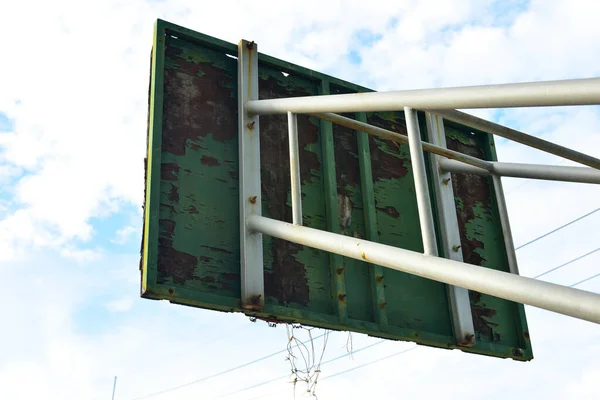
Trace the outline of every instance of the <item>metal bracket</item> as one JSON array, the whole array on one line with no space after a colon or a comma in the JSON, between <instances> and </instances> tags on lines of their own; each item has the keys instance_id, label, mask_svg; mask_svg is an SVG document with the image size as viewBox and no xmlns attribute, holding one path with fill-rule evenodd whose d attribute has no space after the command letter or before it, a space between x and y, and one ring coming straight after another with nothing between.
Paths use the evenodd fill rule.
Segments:
<instances>
[{"instance_id":1,"label":"metal bracket","mask_svg":"<svg viewBox=\"0 0 600 400\"><path fill-rule=\"evenodd\" d=\"M263 310L264 304L264 284L262 234L252 230L247 225L247 218L251 215L261 216L260 138L259 119L258 115L250 115L246 110L246 103L251 100L258 100L258 59L257 44L243 40L238 45L238 85L239 161L240 198L241 290L241 304L244 309L255 311Z\"/></svg>"},{"instance_id":2,"label":"metal bracket","mask_svg":"<svg viewBox=\"0 0 600 400\"><path fill-rule=\"evenodd\" d=\"M436 194L443 248L443 257L457 261L463 262L463 257L455 203L451 174L442 170L439 164L440 156L431 153L430 158L432 166L433 186ZM468 290L463 288L449 285L448 292L453 318L454 329L457 342L460 346L471 347L475 345L474 328ZM431 144L446 148L446 141L443 118L431 113L426 113L426 122L428 139Z\"/></svg>"}]
</instances>

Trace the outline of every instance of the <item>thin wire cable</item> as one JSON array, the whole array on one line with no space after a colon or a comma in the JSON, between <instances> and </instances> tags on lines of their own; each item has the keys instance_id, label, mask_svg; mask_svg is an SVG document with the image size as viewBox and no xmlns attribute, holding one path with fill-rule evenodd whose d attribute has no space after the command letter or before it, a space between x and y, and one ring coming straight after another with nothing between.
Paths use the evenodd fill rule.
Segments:
<instances>
[{"instance_id":1,"label":"thin wire cable","mask_svg":"<svg viewBox=\"0 0 600 400\"><path fill-rule=\"evenodd\" d=\"M570 287L574 287L579 285L583 283L593 279L599 276L600 276L600 273L598 273L594 275L580 281L571 285L570 286Z\"/></svg>"},{"instance_id":2,"label":"thin wire cable","mask_svg":"<svg viewBox=\"0 0 600 400\"><path fill-rule=\"evenodd\" d=\"M577 257L557 267L552 268L534 277L537 278L551 272L580 260L600 250L599 248ZM248 390L285 378L287 375L279 377L232 392L214 398L219 398L226 397ZM578 285L600 276L600 272L585 279L568 286L570 287L574 287ZM385 342L385 340L381 340L381 341L359 349L353 352L355 353L368 348ZM351 354L344 354L344 355L334 358L323 363L323 365L328 363L350 355ZM383 360L416 348L416 346L404 351L379 359ZM353 368L354 369L374 363L378 361L378 360ZM322 381L342 373L340 373L323 378L319 381ZM253 399L261 398L265 396L261 396ZM348 372L353 369L349 369Z\"/></svg>"},{"instance_id":3,"label":"thin wire cable","mask_svg":"<svg viewBox=\"0 0 600 400\"><path fill-rule=\"evenodd\" d=\"M600 247L593 250L567 262L558 266L548 270L540 274L533 277L535 279L536 279L550 273L555 271L566 266L582 259L596 252L600 251Z\"/></svg>"},{"instance_id":4,"label":"thin wire cable","mask_svg":"<svg viewBox=\"0 0 600 400\"><path fill-rule=\"evenodd\" d=\"M162 394L185 387L228 373L252 364L269 358L289 350L287 348L277 352L250 362L232 368L210 376L206 377L175 387L143 396L132 399L134 400L140 400ZM561 226L534 239L529 242L522 245L515 249L516 250L523 248L567 226L590 216L600 209L598 208ZM537 278L561 268L590 255L600 250L600 248L594 250L568 262L544 272L533 278ZM597 274L570 286L573 287L599 276L600 274ZM269 383L282 378L276 378L268 382L256 385L254 387L260 386L263 384ZM315 338L316 339L324 335L323 333ZM242 389L247 391L248 388ZM307 343L308 341L302 343Z\"/></svg>"},{"instance_id":5,"label":"thin wire cable","mask_svg":"<svg viewBox=\"0 0 600 400\"><path fill-rule=\"evenodd\" d=\"M287 374L275 378L234 391L211 398L211 400L230 396L252 389L289 377L289 375ZM352 355L359 352L383 343L387 340L381 340L377 342L366 346L353 351ZM349 353L346 353L326 361L320 364L321 366L338 360L342 358L348 357L352 354Z\"/></svg>"},{"instance_id":6,"label":"thin wire cable","mask_svg":"<svg viewBox=\"0 0 600 400\"><path fill-rule=\"evenodd\" d=\"M149 394L139 397L134 398L133 400L139 400L148 398L176 390L198 383L226 374L258 362L288 351L287 347L286 349L276 352L255 360L249 362L229 369L218 373L195 380L190 382L167 389ZM316 339L325 335L323 333L314 338ZM302 343L309 342L307 341Z\"/></svg>"},{"instance_id":7,"label":"thin wire cable","mask_svg":"<svg viewBox=\"0 0 600 400\"><path fill-rule=\"evenodd\" d=\"M418 345L414 346L400 351L383 357L360 365L347 369L321 379L321 381L336 377L345 373L353 371L376 363L408 352L417 349ZM269 393L264 394L247 400L256 400L261 399L274 393L273 391ZM372 345L367 347L373 347L375 344Z\"/></svg>"},{"instance_id":8,"label":"thin wire cable","mask_svg":"<svg viewBox=\"0 0 600 400\"><path fill-rule=\"evenodd\" d=\"M567 223L557 228L538 237L514 249L518 250L531 244L552 234L566 227L587 217L591 215L600 210L600 208L596 208L596 209Z\"/></svg>"}]
</instances>

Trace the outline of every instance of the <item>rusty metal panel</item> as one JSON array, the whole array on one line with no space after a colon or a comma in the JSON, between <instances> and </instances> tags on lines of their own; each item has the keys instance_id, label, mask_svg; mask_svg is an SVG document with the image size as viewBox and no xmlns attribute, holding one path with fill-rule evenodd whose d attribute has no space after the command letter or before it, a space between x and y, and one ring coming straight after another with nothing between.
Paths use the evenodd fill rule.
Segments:
<instances>
[{"instance_id":1,"label":"rusty metal panel","mask_svg":"<svg viewBox=\"0 0 600 400\"><path fill-rule=\"evenodd\" d=\"M445 284L349 259L274 238L263 236L265 305L261 312L242 310L240 302L240 253L237 106L237 46L158 20L154 42L150 84L145 213L141 261L142 297L221 311L239 312L271 321L292 322L332 329L360 332L375 336L444 348L459 348L467 352L529 361L532 356L523 305L473 292L470 296L476 332L476 346L462 349L455 341ZM304 115L298 115L298 124L304 225L371 240L415 251L423 251L408 146L359 133ZM488 178L464 175L453 177L464 261L508 272L498 213ZM263 216L291 222L290 180L286 115L273 115L260 118L262 200ZM369 91L364 88L259 53L259 99ZM446 123L448 147L483 159L496 160L491 136L464 126ZM407 133L402 111L346 115L403 134Z\"/></svg>"}]
</instances>

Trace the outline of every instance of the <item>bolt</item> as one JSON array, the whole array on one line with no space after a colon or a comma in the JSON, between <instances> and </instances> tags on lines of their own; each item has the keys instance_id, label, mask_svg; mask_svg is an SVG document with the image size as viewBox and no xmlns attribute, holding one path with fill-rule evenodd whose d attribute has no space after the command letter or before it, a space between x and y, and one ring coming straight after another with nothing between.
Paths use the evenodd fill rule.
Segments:
<instances>
[{"instance_id":1,"label":"bolt","mask_svg":"<svg viewBox=\"0 0 600 400\"><path fill-rule=\"evenodd\" d=\"M455 245L454 247L453 245L453 250L454 252L458 252L461 247L461 245Z\"/></svg>"},{"instance_id":2,"label":"bolt","mask_svg":"<svg viewBox=\"0 0 600 400\"><path fill-rule=\"evenodd\" d=\"M249 42L246 45L249 50L252 50L254 47L255 42L253 41Z\"/></svg>"},{"instance_id":3,"label":"bolt","mask_svg":"<svg viewBox=\"0 0 600 400\"><path fill-rule=\"evenodd\" d=\"M257 196L250 196L249 198L249 202L252 204L256 204L257 198Z\"/></svg>"},{"instance_id":4,"label":"bolt","mask_svg":"<svg viewBox=\"0 0 600 400\"><path fill-rule=\"evenodd\" d=\"M260 299L262 295L258 294L259 295L255 295L251 296L251 300L250 298L252 304L257 305L260 303Z\"/></svg>"},{"instance_id":5,"label":"bolt","mask_svg":"<svg viewBox=\"0 0 600 400\"><path fill-rule=\"evenodd\" d=\"M340 293L338 296L338 297L340 301L344 301L347 296L346 294Z\"/></svg>"},{"instance_id":6,"label":"bolt","mask_svg":"<svg viewBox=\"0 0 600 400\"><path fill-rule=\"evenodd\" d=\"M168 291L171 296L174 292L175 291L171 288L169 288Z\"/></svg>"},{"instance_id":7,"label":"bolt","mask_svg":"<svg viewBox=\"0 0 600 400\"><path fill-rule=\"evenodd\" d=\"M451 179L449 178L445 178L444 180L443 178L443 183L444 185L448 185L448 183L449 183Z\"/></svg>"},{"instance_id":8,"label":"bolt","mask_svg":"<svg viewBox=\"0 0 600 400\"><path fill-rule=\"evenodd\" d=\"M383 275L376 275L376 277L375 278L377 283L381 283L383 280Z\"/></svg>"},{"instance_id":9,"label":"bolt","mask_svg":"<svg viewBox=\"0 0 600 400\"><path fill-rule=\"evenodd\" d=\"M252 131L254 128L256 121L253 121L247 124L248 129Z\"/></svg>"},{"instance_id":10,"label":"bolt","mask_svg":"<svg viewBox=\"0 0 600 400\"><path fill-rule=\"evenodd\" d=\"M340 268L339 266L336 270L336 272L338 275L342 275L343 271L344 273L344 268L340 266Z\"/></svg>"},{"instance_id":11,"label":"bolt","mask_svg":"<svg viewBox=\"0 0 600 400\"><path fill-rule=\"evenodd\" d=\"M385 302L380 302L378 305L380 309L386 308L385 307L387 304L387 302L383 301Z\"/></svg>"},{"instance_id":12,"label":"bolt","mask_svg":"<svg viewBox=\"0 0 600 400\"><path fill-rule=\"evenodd\" d=\"M523 355L523 350L518 348L514 348L516 349L513 349L513 355L517 357L522 357Z\"/></svg>"}]
</instances>

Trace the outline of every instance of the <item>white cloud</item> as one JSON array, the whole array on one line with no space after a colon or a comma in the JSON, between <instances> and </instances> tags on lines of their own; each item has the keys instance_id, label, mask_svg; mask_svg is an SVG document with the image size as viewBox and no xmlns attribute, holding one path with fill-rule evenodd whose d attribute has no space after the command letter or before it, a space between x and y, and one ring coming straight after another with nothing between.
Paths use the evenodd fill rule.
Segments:
<instances>
[{"instance_id":1,"label":"white cloud","mask_svg":"<svg viewBox=\"0 0 600 400\"><path fill-rule=\"evenodd\" d=\"M107 303L106 306L110 311L115 312L122 312L129 311L133 305L134 299L130 297L123 297L125 298L118 299Z\"/></svg>"},{"instance_id":2,"label":"white cloud","mask_svg":"<svg viewBox=\"0 0 600 400\"><path fill-rule=\"evenodd\" d=\"M102 254L100 250L82 249L64 248L60 250L60 255L65 258L73 259L79 263L88 263L100 259L101 255Z\"/></svg>"},{"instance_id":3,"label":"white cloud","mask_svg":"<svg viewBox=\"0 0 600 400\"><path fill-rule=\"evenodd\" d=\"M141 232L141 228L134 226L126 226L116 231L118 232L115 233L115 238L111 241L114 243L123 245L124 244L136 234Z\"/></svg>"},{"instance_id":4,"label":"white cloud","mask_svg":"<svg viewBox=\"0 0 600 400\"><path fill-rule=\"evenodd\" d=\"M125 248L134 256L122 258L95 248L93 218L117 214L123 206L141 205L149 57L154 19L160 17L235 43L241 38L255 40L263 52L381 89L390 89L597 76L600 66L598 4L591 1L562 0L522 2L435 1L327 2L197 2L59 2L14 2L1 11L6 17L0 29L3 38L3 50L14 62L0 63L0 110L15 122L13 132L0 134L0 176L5 173L18 183L1 191L11 197L0 204L0 256L6 288L0 292L4 320L13 328L0 330L1 343L9 343L0 362L0 398L92 399L109 397L114 375L118 375L117 398L130 398L198 379L285 348L285 331L247 322L243 316L206 311L130 297L139 292L138 243ZM320 383L317 390L324 398L404 397L463 397L474 394L489 397L598 398L594 377L599 373L598 326L528 307L529 323L536 359L527 364L425 348ZM518 245L598 206L600 195L596 186L538 182L522 183L508 179L506 188L515 240ZM600 118L597 106L575 109L511 110L500 117L509 125L599 157ZM598 246L597 232L599 214L518 252L522 274L534 275ZM249 367L161 396L155 399L210 397L288 373L284 353ZM322 377L382 357L409 345L389 342L323 367ZM595 273L600 253L544 278L567 285ZM499 157L505 161L556 162L555 158L515 145L498 142ZM272 398L294 398L289 384L270 384L230 397L242 399L276 391ZM370 47L355 42L355 32L362 30L382 35L382 39ZM344 353L345 337L334 333L325 360ZM134 223L116 232L117 243L134 233ZM507 18L497 16L498 6L519 5L519 12L506 12ZM364 64L351 65L345 56L356 49ZM600 291L599 278L582 285L585 290ZM356 334L355 348L374 341ZM46 247L61 249L58 253L40 253ZM477 114L491 116L491 110L478 110Z\"/></svg>"}]
</instances>

